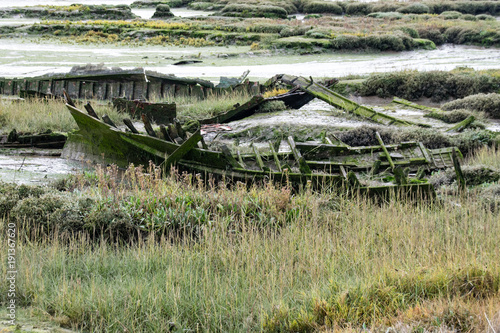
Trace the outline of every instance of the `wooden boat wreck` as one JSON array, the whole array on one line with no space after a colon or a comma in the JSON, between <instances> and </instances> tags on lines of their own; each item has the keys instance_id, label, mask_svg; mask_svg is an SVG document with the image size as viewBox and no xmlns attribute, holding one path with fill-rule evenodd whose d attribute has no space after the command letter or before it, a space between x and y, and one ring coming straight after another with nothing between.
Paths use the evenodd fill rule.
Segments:
<instances>
[{"instance_id":1,"label":"wooden boat wreck","mask_svg":"<svg viewBox=\"0 0 500 333\"><path fill-rule=\"evenodd\" d=\"M456 166L461 155L457 148L427 149L421 142L406 142L395 145L386 145L377 133L380 146L350 147L332 137L327 143L295 142L291 136L282 142L270 143L265 151L254 146L248 151L231 150L226 145L216 151L207 148L199 129L193 134L172 138L172 132L179 134L182 129L172 123L166 127L161 125L158 134L149 124L147 117L143 117L148 134L141 134L127 121L130 131L119 130L114 124L99 120L96 115L90 115L80 110L70 103L67 107L78 125L79 130L69 134L61 157L70 159L85 160L107 164L114 164L125 168L131 163L137 165L152 162L168 170L174 165L181 170L246 182L253 181L271 180L282 183L301 184L310 183L314 188L326 185L343 185L362 192L375 193L386 193L392 189L402 189L411 192L434 193L432 185L422 178L432 170Z\"/></svg>"}]
</instances>

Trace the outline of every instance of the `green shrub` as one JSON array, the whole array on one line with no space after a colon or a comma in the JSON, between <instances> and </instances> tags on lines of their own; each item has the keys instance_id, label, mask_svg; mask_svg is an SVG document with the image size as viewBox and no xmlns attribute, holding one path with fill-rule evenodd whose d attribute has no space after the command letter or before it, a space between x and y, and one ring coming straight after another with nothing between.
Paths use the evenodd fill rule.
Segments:
<instances>
[{"instance_id":1,"label":"green shrub","mask_svg":"<svg viewBox=\"0 0 500 333\"><path fill-rule=\"evenodd\" d=\"M267 101L259 106L258 112L264 113L269 112L274 112L286 110L287 108L284 102L282 101Z\"/></svg>"},{"instance_id":2,"label":"green shrub","mask_svg":"<svg viewBox=\"0 0 500 333\"><path fill-rule=\"evenodd\" d=\"M461 17L463 20L472 21L476 21L478 20L477 17L471 14L465 14Z\"/></svg>"},{"instance_id":3,"label":"green shrub","mask_svg":"<svg viewBox=\"0 0 500 333\"><path fill-rule=\"evenodd\" d=\"M398 12L376 12L368 14L368 17L376 18L387 19L395 20L403 18L403 14L402 14Z\"/></svg>"},{"instance_id":4,"label":"green shrub","mask_svg":"<svg viewBox=\"0 0 500 333\"><path fill-rule=\"evenodd\" d=\"M447 20L452 19L458 19L463 17L462 13L455 11L444 11L446 12L442 12L439 16L440 16Z\"/></svg>"},{"instance_id":5,"label":"green shrub","mask_svg":"<svg viewBox=\"0 0 500 333\"><path fill-rule=\"evenodd\" d=\"M462 166L462 172L467 186L476 186L481 185L487 183L492 183L497 182L500 178L500 171L485 166L479 165L473 166ZM436 187L439 187L445 185L450 185L456 181L456 174L454 169L447 169L447 170L438 172L430 178L430 182Z\"/></svg>"},{"instance_id":6,"label":"green shrub","mask_svg":"<svg viewBox=\"0 0 500 333\"><path fill-rule=\"evenodd\" d=\"M465 98L449 102L443 105L442 108L444 110L450 110L465 109L474 111L483 112L487 114L491 117L496 119L500 119L500 94L494 93L488 94L478 94L465 97Z\"/></svg>"},{"instance_id":7,"label":"green shrub","mask_svg":"<svg viewBox=\"0 0 500 333\"><path fill-rule=\"evenodd\" d=\"M484 74L482 75L475 74L440 72L442 71L417 72L412 71L408 72L397 72L372 75L364 82L360 89L359 94L367 96L376 95L380 97L390 97L395 96L410 100L414 100L424 97L430 98L434 101L438 102L450 98L462 98L466 96L481 93L487 93L498 90L500 86L500 80L495 77Z\"/></svg>"},{"instance_id":8,"label":"green shrub","mask_svg":"<svg viewBox=\"0 0 500 333\"><path fill-rule=\"evenodd\" d=\"M397 28L401 31L409 36L413 38L420 38L420 37L417 30L411 27L400 27L402 28Z\"/></svg>"},{"instance_id":9,"label":"green shrub","mask_svg":"<svg viewBox=\"0 0 500 333\"><path fill-rule=\"evenodd\" d=\"M306 13L325 13L337 15L342 15L343 11L341 7L335 3L323 1L312 1L304 4L303 8L303 12Z\"/></svg>"},{"instance_id":10,"label":"green shrub","mask_svg":"<svg viewBox=\"0 0 500 333\"><path fill-rule=\"evenodd\" d=\"M336 38L332 40L332 46L334 49L341 50L345 50L362 48L365 45L362 42L361 38L351 35L341 35L336 37Z\"/></svg>"},{"instance_id":11,"label":"green shrub","mask_svg":"<svg viewBox=\"0 0 500 333\"><path fill-rule=\"evenodd\" d=\"M354 3L349 3L346 7L345 11L347 15L366 15L370 13L372 11L371 8L372 5L370 3L358 2L352 2Z\"/></svg>"},{"instance_id":12,"label":"green shrub","mask_svg":"<svg viewBox=\"0 0 500 333\"><path fill-rule=\"evenodd\" d=\"M436 44L434 45L440 45L445 44L446 40L445 36L439 29L430 27L419 27L417 29L419 37L421 38L430 40Z\"/></svg>"},{"instance_id":13,"label":"green shrub","mask_svg":"<svg viewBox=\"0 0 500 333\"><path fill-rule=\"evenodd\" d=\"M495 17L487 14L480 14L475 17L479 20L491 21L495 21L496 19Z\"/></svg>"},{"instance_id":14,"label":"green shrub","mask_svg":"<svg viewBox=\"0 0 500 333\"><path fill-rule=\"evenodd\" d=\"M170 11L170 7L169 6L165 4L161 4L156 7L156 10L152 17L153 18L165 18L172 17L175 15Z\"/></svg>"},{"instance_id":15,"label":"green shrub","mask_svg":"<svg viewBox=\"0 0 500 333\"><path fill-rule=\"evenodd\" d=\"M424 4L420 3L413 3L403 7L400 7L397 11L401 13L410 14L421 14L430 13L430 10L428 6Z\"/></svg>"}]
</instances>

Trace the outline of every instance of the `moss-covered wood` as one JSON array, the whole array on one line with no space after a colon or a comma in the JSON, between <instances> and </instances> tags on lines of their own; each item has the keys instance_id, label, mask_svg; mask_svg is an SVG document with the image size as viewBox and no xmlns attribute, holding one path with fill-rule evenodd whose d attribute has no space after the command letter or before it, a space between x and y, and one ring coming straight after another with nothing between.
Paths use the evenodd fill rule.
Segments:
<instances>
[{"instance_id":1,"label":"moss-covered wood","mask_svg":"<svg viewBox=\"0 0 500 333\"><path fill-rule=\"evenodd\" d=\"M276 78L276 81L281 81L294 87L298 87L302 90L307 92L335 107L350 113L352 113L374 122L386 125L398 125L405 126L414 125L425 126L427 125L416 124L374 111L373 109L361 105L345 97L322 85L316 82L312 78L308 79L302 77L298 77L287 75L281 75Z\"/></svg>"}]
</instances>

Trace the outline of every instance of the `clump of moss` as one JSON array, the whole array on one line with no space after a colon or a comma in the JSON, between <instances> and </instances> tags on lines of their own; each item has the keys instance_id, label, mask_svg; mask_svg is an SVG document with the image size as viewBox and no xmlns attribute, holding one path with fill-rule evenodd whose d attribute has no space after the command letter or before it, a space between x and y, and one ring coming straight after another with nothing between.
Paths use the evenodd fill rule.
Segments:
<instances>
[{"instance_id":1,"label":"clump of moss","mask_svg":"<svg viewBox=\"0 0 500 333\"><path fill-rule=\"evenodd\" d=\"M500 119L500 94L496 93L491 93L489 94L479 94L468 96L464 98L449 102L442 105L442 110L450 110L465 109L478 112L483 112L487 114L492 118L496 119Z\"/></svg>"}]
</instances>

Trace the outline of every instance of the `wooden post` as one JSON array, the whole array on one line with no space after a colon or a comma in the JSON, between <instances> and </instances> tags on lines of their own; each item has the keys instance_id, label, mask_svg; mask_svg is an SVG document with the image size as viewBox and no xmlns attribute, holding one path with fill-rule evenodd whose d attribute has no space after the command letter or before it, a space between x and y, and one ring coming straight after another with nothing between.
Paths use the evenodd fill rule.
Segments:
<instances>
[{"instance_id":1,"label":"wooden post","mask_svg":"<svg viewBox=\"0 0 500 333\"><path fill-rule=\"evenodd\" d=\"M66 103L71 106L76 108L76 106L67 92L66 89L63 88L63 93Z\"/></svg>"},{"instance_id":2,"label":"wooden post","mask_svg":"<svg viewBox=\"0 0 500 333\"><path fill-rule=\"evenodd\" d=\"M465 179L463 175L459 161L456 153L456 149L453 149L452 154L452 158L456 175L457 177L457 182L459 186L460 190L465 190L466 184Z\"/></svg>"},{"instance_id":3,"label":"wooden post","mask_svg":"<svg viewBox=\"0 0 500 333\"><path fill-rule=\"evenodd\" d=\"M282 167L275 149L274 148L273 144L270 141L269 143L270 149L274 159L277 169L280 172L282 172Z\"/></svg>"},{"instance_id":4,"label":"wooden post","mask_svg":"<svg viewBox=\"0 0 500 333\"><path fill-rule=\"evenodd\" d=\"M294 140L292 136L288 136L288 142L293 154L295 158L299 164L299 169L301 173L309 174L312 172L311 171L305 159L297 148L295 144Z\"/></svg>"},{"instance_id":5,"label":"wooden post","mask_svg":"<svg viewBox=\"0 0 500 333\"><path fill-rule=\"evenodd\" d=\"M242 166L236 160L233 156L229 149L226 145L221 146L221 150L223 154L226 158L230 165L234 168L242 168Z\"/></svg>"},{"instance_id":6,"label":"wooden post","mask_svg":"<svg viewBox=\"0 0 500 333\"><path fill-rule=\"evenodd\" d=\"M129 118L124 118L126 119L123 119L124 124L130 129L132 133L139 134L139 132L134 126L132 122Z\"/></svg>"},{"instance_id":7,"label":"wooden post","mask_svg":"<svg viewBox=\"0 0 500 333\"><path fill-rule=\"evenodd\" d=\"M384 153L388 160L389 164L394 171L395 166L389 153L378 131L375 134L378 141Z\"/></svg>"},{"instance_id":8,"label":"wooden post","mask_svg":"<svg viewBox=\"0 0 500 333\"><path fill-rule=\"evenodd\" d=\"M88 114L93 117L97 119L99 119L99 118L95 111L91 105L89 101L88 103L84 105L85 108Z\"/></svg>"},{"instance_id":9,"label":"wooden post","mask_svg":"<svg viewBox=\"0 0 500 333\"><path fill-rule=\"evenodd\" d=\"M142 114L142 120L145 126L146 131L148 134L149 135L153 137L157 137L157 135L152 126L148 117L144 114Z\"/></svg>"},{"instance_id":10,"label":"wooden post","mask_svg":"<svg viewBox=\"0 0 500 333\"><path fill-rule=\"evenodd\" d=\"M165 163L165 169L170 169L170 166L177 162L187 153L193 148L197 145L197 144L202 138L202 137L199 130L192 135L179 147L171 154L166 158Z\"/></svg>"},{"instance_id":11,"label":"wooden post","mask_svg":"<svg viewBox=\"0 0 500 333\"><path fill-rule=\"evenodd\" d=\"M172 138L171 138L166 129L164 125L162 123L160 126L160 131L162 134L164 138L164 140L168 141L173 142Z\"/></svg>"},{"instance_id":12,"label":"wooden post","mask_svg":"<svg viewBox=\"0 0 500 333\"><path fill-rule=\"evenodd\" d=\"M103 122L104 122L109 125L113 127L117 128L117 127L107 115L103 115L102 118Z\"/></svg>"}]
</instances>

